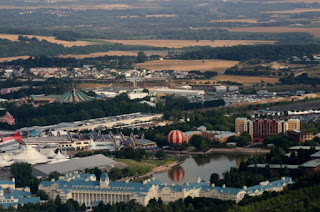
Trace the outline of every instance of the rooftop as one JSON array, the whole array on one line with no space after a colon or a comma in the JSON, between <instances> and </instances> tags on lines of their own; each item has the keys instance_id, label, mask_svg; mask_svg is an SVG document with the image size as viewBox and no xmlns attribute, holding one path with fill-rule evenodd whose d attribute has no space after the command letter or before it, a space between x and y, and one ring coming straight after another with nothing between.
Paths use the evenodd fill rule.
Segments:
<instances>
[{"instance_id":1,"label":"rooftop","mask_svg":"<svg viewBox=\"0 0 320 212\"><path fill-rule=\"evenodd\" d=\"M98 155L87 156L89 157L78 158L74 158L66 161L49 164L45 164L36 166L33 167L34 175L41 176L46 176L50 174L50 172L56 171L63 174L81 170L81 171L87 168L102 167L112 166L116 164L117 163L113 160L101 154L96 154Z\"/></svg>"},{"instance_id":2,"label":"rooftop","mask_svg":"<svg viewBox=\"0 0 320 212\"><path fill-rule=\"evenodd\" d=\"M311 160L306 162L301 165L302 166L308 168L315 168L319 166L320 166L320 159L314 159L316 160Z\"/></svg>"},{"instance_id":3,"label":"rooftop","mask_svg":"<svg viewBox=\"0 0 320 212\"><path fill-rule=\"evenodd\" d=\"M315 153L310 156L312 158L320 158L320 151L319 151Z\"/></svg>"}]
</instances>

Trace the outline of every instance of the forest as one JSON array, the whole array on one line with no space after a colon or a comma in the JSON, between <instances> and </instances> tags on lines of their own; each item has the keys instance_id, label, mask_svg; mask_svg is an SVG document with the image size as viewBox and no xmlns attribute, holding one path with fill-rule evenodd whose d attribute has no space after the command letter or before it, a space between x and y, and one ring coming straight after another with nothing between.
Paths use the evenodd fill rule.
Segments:
<instances>
[{"instance_id":1,"label":"forest","mask_svg":"<svg viewBox=\"0 0 320 212\"><path fill-rule=\"evenodd\" d=\"M55 56L69 54L87 54L95 52L105 52L113 50L164 50L168 48L153 47L149 46L139 46L116 44L109 44L95 45L81 46L65 47L60 44L51 43L45 40L40 41L36 38L33 38L29 41L11 41L4 39L0 39L0 57L6 57L23 56L27 55L28 56Z\"/></svg>"},{"instance_id":2,"label":"forest","mask_svg":"<svg viewBox=\"0 0 320 212\"><path fill-rule=\"evenodd\" d=\"M267 45L245 46L222 47L210 48L203 48L200 50L195 51L191 51L184 53L179 57L182 59L223 59L230 60L247 61L251 59L263 59L269 61L277 61L277 60L290 58L292 56L301 56L315 54L320 52L320 44L313 43L315 44L307 44L285 45Z\"/></svg>"}]
</instances>

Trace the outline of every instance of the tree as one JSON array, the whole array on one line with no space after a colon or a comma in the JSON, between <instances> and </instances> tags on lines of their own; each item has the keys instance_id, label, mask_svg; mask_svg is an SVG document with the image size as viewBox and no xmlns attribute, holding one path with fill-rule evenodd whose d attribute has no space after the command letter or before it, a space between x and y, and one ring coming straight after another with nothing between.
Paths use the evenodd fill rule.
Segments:
<instances>
[{"instance_id":1,"label":"tree","mask_svg":"<svg viewBox=\"0 0 320 212\"><path fill-rule=\"evenodd\" d=\"M206 150L211 147L211 141L198 135L193 135L190 140L189 143L189 144L193 146L198 150L202 151Z\"/></svg>"},{"instance_id":2,"label":"tree","mask_svg":"<svg viewBox=\"0 0 320 212\"><path fill-rule=\"evenodd\" d=\"M144 53L145 52L139 51L137 57L137 61L138 63L142 63L148 60L148 56Z\"/></svg>"},{"instance_id":3,"label":"tree","mask_svg":"<svg viewBox=\"0 0 320 212\"><path fill-rule=\"evenodd\" d=\"M50 172L48 176L48 180L49 180L53 179L58 180L61 175L59 172L55 171L54 172Z\"/></svg>"},{"instance_id":4,"label":"tree","mask_svg":"<svg viewBox=\"0 0 320 212\"><path fill-rule=\"evenodd\" d=\"M32 175L32 169L30 164L26 163L16 163L12 164L10 169L11 175L14 179L15 177L16 187L23 187L30 186L31 183L34 177Z\"/></svg>"},{"instance_id":5,"label":"tree","mask_svg":"<svg viewBox=\"0 0 320 212\"><path fill-rule=\"evenodd\" d=\"M80 207L80 211L86 211L86 205L83 203Z\"/></svg>"},{"instance_id":6,"label":"tree","mask_svg":"<svg viewBox=\"0 0 320 212\"><path fill-rule=\"evenodd\" d=\"M115 167L111 169L109 173L110 178L114 180L115 179L117 179L121 177L122 175L121 169L120 169L116 167Z\"/></svg>"},{"instance_id":7,"label":"tree","mask_svg":"<svg viewBox=\"0 0 320 212\"><path fill-rule=\"evenodd\" d=\"M49 198L49 197L44 190L38 190L37 192L37 196L40 197L41 200L48 200Z\"/></svg>"},{"instance_id":8,"label":"tree","mask_svg":"<svg viewBox=\"0 0 320 212\"><path fill-rule=\"evenodd\" d=\"M160 150L155 154L156 158L164 160L162 159L165 159L167 157L164 151L162 150Z\"/></svg>"},{"instance_id":9,"label":"tree","mask_svg":"<svg viewBox=\"0 0 320 212\"><path fill-rule=\"evenodd\" d=\"M215 173L213 173L212 175L211 173L210 179L210 183L212 183L217 184L217 183L219 180L219 174Z\"/></svg>"},{"instance_id":10,"label":"tree","mask_svg":"<svg viewBox=\"0 0 320 212\"><path fill-rule=\"evenodd\" d=\"M62 202L60 197L58 194L55 199L55 204L56 206L60 206Z\"/></svg>"}]
</instances>

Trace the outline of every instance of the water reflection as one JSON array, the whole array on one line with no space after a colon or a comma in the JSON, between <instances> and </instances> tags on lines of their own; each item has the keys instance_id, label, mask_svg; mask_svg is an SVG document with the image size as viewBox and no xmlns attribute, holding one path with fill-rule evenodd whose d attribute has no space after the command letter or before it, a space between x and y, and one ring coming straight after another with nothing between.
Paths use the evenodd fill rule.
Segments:
<instances>
[{"instance_id":1,"label":"water reflection","mask_svg":"<svg viewBox=\"0 0 320 212\"><path fill-rule=\"evenodd\" d=\"M155 178L160 180L164 183L169 183L182 184L188 182L195 182L198 177L208 182L212 173L218 173L221 177L224 172L228 170L232 167L238 167L242 161L246 161L254 155L240 154L234 154L230 155L222 154L211 154L209 155L199 155L186 158L184 162L179 166L175 167L167 172L163 173L159 173L154 175Z\"/></svg>"},{"instance_id":2,"label":"water reflection","mask_svg":"<svg viewBox=\"0 0 320 212\"><path fill-rule=\"evenodd\" d=\"M174 167L168 171L168 176L171 180L173 182L178 183L176 182L180 182L184 179L185 175L185 171L183 167L179 165Z\"/></svg>"}]
</instances>

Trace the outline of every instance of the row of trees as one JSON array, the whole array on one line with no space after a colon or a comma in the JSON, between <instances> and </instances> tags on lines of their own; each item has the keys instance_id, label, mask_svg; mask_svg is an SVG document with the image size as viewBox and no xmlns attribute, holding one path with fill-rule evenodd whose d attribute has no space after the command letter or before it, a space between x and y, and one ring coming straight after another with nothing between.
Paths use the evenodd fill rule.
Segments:
<instances>
[{"instance_id":1,"label":"row of trees","mask_svg":"<svg viewBox=\"0 0 320 212\"><path fill-rule=\"evenodd\" d=\"M2 50L0 53L0 57L11 57L24 55L35 56L54 56L68 54L87 54L95 52L105 52L113 50L164 50L168 48L163 48L147 46L140 46L117 44L107 44L97 45L79 46L65 47L61 44L51 43L45 40L40 41L32 38L30 41L23 41L25 40L17 41L11 41L4 39L0 39L0 49Z\"/></svg>"},{"instance_id":2,"label":"row of trees","mask_svg":"<svg viewBox=\"0 0 320 212\"><path fill-rule=\"evenodd\" d=\"M185 53L181 55L180 59L220 59L233 60L246 61L252 59L263 59L265 60L276 61L280 59L286 59L292 56L301 56L314 54L320 51L320 44L298 44L296 45L266 45L244 46L223 47L209 48L203 48L197 51L190 51Z\"/></svg>"}]
</instances>

